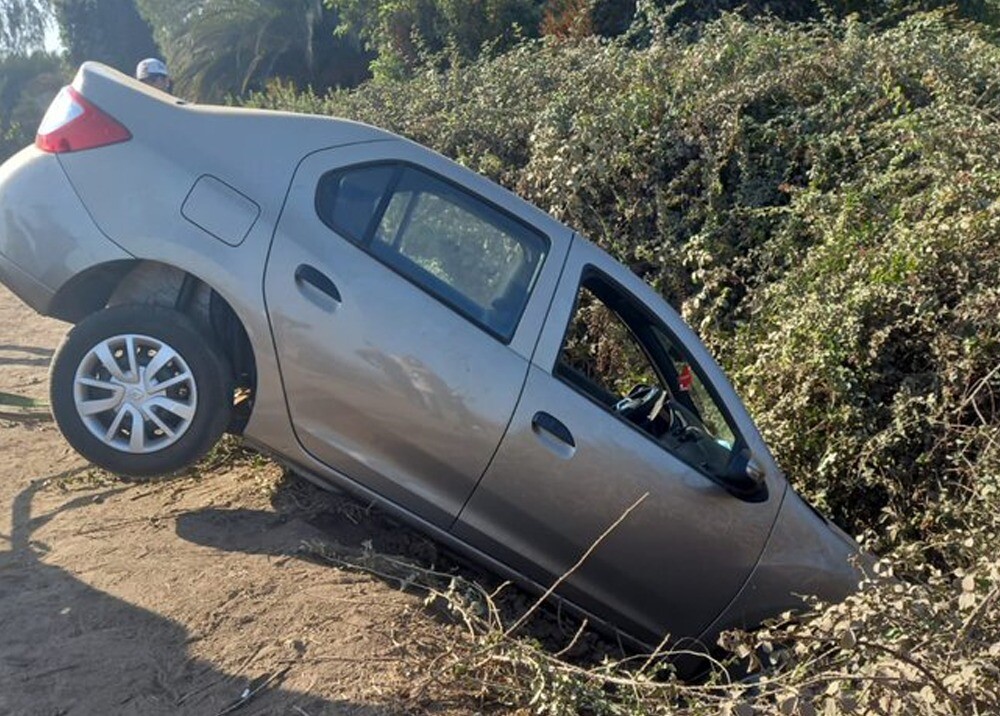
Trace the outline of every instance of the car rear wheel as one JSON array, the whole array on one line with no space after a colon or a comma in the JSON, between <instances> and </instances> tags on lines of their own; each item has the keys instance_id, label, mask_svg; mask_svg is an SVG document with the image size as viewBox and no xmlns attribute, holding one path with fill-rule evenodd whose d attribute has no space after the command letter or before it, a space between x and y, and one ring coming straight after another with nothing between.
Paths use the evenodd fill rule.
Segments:
<instances>
[{"instance_id":1,"label":"car rear wheel","mask_svg":"<svg viewBox=\"0 0 1000 716\"><path fill-rule=\"evenodd\" d=\"M194 463L217 442L230 418L233 394L231 371L221 355L187 316L172 309L149 305L120 305L90 315L69 332L55 355L50 372L50 395L54 417L66 439L83 457L112 472L135 477L149 477L173 473Z\"/></svg>"}]
</instances>

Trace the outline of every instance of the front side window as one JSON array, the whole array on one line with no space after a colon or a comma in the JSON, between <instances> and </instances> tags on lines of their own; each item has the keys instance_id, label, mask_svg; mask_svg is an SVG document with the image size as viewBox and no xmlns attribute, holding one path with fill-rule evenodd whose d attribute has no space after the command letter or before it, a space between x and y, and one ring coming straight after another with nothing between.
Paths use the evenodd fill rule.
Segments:
<instances>
[{"instance_id":1,"label":"front side window","mask_svg":"<svg viewBox=\"0 0 1000 716\"><path fill-rule=\"evenodd\" d=\"M608 406L612 406L640 387L647 386L662 389L663 385L641 344L621 318L585 285L579 291L574 315L563 345L558 368L566 378Z\"/></svg>"},{"instance_id":2,"label":"front side window","mask_svg":"<svg viewBox=\"0 0 1000 716\"><path fill-rule=\"evenodd\" d=\"M673 364L679 390L691 407L710 435L719 443L732 447L736 442L735 434L727 421L724 413L702 379L679 350L674 340L660 328L654 325L653 333Z\"/></svg>"},{"instance_id":3,"label":"front side window","mask_svg":"<svg viewBox=\"0 0 1000 716\"><path fill-rule=\"evenodd\" d=\"M580 288L575 309L555 369L557 376L598 403L607 411L646 434L676 456L710 476L723 478L731 471L738 440L723 408L677 340L635 299L609 280L595 273L585 276Z\"/></svg>"},{"instance_id":4,"label":"front side window","mask_svg":"<svg viewBox=\"0 0 1000 716\"><path fill-rule=\"evenodd\" d=\"M510 340L526 305L548 246L547 238L498 209L450 183L407 165L382 164L333 172L321 179L316 206L326 224L348 238L363 244L373 256L455 310L504 340Z\"/></svg>"}]
</instances>

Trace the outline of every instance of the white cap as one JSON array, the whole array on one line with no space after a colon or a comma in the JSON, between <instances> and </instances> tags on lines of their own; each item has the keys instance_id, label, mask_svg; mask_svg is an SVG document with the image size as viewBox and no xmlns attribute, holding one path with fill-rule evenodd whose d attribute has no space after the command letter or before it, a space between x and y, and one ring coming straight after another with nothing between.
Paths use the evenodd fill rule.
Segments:
<instances>
[{"instance_id":1,"label":"white cap","mask_svg":"<svg viewBox=\"0 0 1000 716\"><path fill-rule=\"evenodd\" d=\"M148 58L139 62L136 68L136 78L139 80L144 80L157 75L169 77L169 73L166 64L158 58Z\"/></svg>"}]
</instances>

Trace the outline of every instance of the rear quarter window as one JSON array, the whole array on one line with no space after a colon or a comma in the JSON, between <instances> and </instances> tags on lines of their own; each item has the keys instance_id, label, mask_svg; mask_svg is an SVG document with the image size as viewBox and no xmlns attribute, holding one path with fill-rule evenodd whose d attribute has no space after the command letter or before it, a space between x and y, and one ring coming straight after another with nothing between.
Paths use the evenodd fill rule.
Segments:
<instances>
[{"instance_id":1,"label":"rear quarter window","mask_svg":"<svg viewBox=\"0 0 1000 716\"><path fill-rule=\"evenodd\" d=\"M396 169L394 165L384 164L331 172L322 177L317 188L316 209L321 220L333 230L356 243L363 242Z\"/></svg>"}]
</instances>

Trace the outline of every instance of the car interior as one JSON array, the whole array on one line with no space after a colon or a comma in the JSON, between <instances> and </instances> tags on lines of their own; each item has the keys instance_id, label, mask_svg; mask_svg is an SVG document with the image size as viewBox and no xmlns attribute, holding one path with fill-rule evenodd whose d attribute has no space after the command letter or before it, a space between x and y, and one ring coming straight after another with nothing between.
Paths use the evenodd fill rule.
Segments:
<instances>
[{"instance_id":1,"label":"car interior","mask_svg":"<svg viewBox=\"0 0 1000 716\"><path fill-rule=\"evenodd\" d=\"M637 301L603 275L591 270L584 274L574 312L555 371L556 375L611 413L651 438L683 461L714 477L724 477L732 461L736 441L721 411L697 375L697 370L662 327L658 326Z\"/></svg>"}]
</instances>

